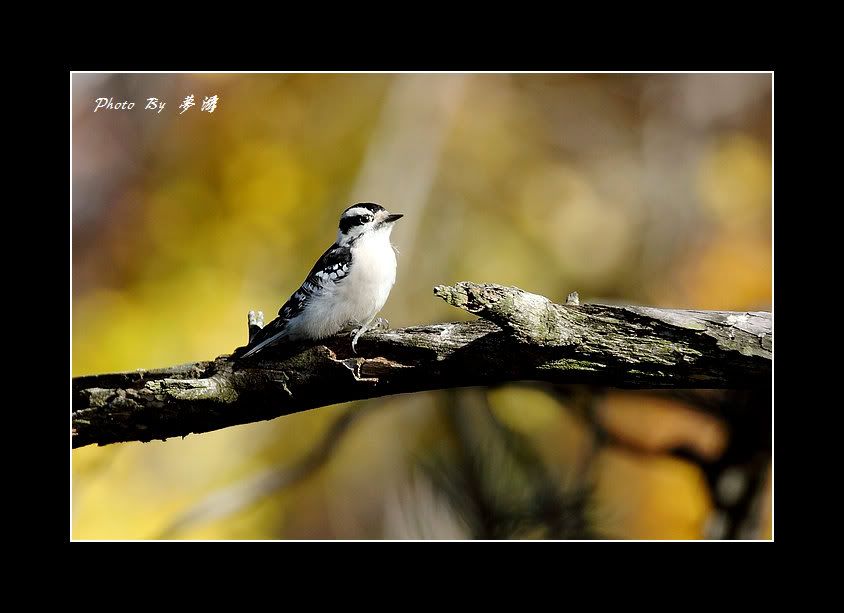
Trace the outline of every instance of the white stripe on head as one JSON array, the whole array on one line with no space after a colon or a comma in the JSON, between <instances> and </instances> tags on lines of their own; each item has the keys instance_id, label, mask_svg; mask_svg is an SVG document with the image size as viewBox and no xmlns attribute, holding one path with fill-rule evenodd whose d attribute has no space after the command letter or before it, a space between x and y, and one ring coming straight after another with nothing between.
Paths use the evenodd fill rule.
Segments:
<instances>
[{"instance_id":1,"label":"white stripe on head","mask_svg":"<svg viewBox=\"0 0 844 613\"><path fill-rule=\"evenodd\" d=\"M346 210L341 216L341 218L345 218L369 214L373 213L369 209L362 207L358 206L354 206Z\"/></svg>"}]
</instances>

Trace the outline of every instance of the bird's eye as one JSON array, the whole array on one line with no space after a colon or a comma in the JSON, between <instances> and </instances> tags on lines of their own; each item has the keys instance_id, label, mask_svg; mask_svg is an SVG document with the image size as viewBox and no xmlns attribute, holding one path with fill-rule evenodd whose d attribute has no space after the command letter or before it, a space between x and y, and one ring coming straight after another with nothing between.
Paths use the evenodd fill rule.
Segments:
<instances>
[{"instance_id":1,"label":"bird's eye","mask_svg":"<svg viewBox=\"0 0 844 613\"><path fill-rule=\"evenodd\" d=\"M363 213L355 215L341 218L339 226L341 232L345 234L349 232L352 228L362 226L374 220L374 214Z\"/></svg>"}]
</instances>

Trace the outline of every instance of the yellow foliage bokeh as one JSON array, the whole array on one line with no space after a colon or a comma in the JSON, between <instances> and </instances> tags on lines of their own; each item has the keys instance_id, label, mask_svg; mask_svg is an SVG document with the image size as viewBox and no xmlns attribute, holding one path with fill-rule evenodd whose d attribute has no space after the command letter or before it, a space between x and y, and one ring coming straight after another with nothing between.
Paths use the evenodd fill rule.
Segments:
<instances>
[{"instance_id":1,"label":"yellow foliage bokeh","mask_svg":"<svg viewBox=\"0 0 844 613\"><path fill-rule=\"evenodd\" d=\"M609 300L701 309L771 309L771 133L757 118L771 104L767 74L728 80L730 101L689 108L682 103L707 75L143 74L73 74L72 375L159 367L214 358L246 343L246 312L262 309L269 321L335 237L338 214L355 199L381 201L386 193L399 202L381 202L407 215L393 234L399 253L399 278L383 313L395 326L468 318L432 296L431 285L466 280L514 285L561 302L575 289L585 301ZM176 520L205 499L267 471L286 469L308 455L341 416L364 405L351 403L180 439L73 450L72 536L76 539L148 539L161 537ZM308 478L263 496L226 517L193 523L172 538L382 538L392 493L406 487L416 461L451 437L441 415L442 396L434 392L371 401L374 408L355 420L329 458ZM616 538L700 538L713 504L700 470L691 463L657 454L638 456L612 446L600 452L596 466L599 526ZM529 438L563 485L573 479L593 444L588 423L548 393L518 385L489 391L490 410L505 426ZM610 427L655 449L678 435L714 458L728 441L720 426L690 414L628 409L650 401L638 397L604 415ZM93 114L93 98L140 91L166 99L170 110L187 94L220 96L216 112Z\"/></svg>"}]
</instances>

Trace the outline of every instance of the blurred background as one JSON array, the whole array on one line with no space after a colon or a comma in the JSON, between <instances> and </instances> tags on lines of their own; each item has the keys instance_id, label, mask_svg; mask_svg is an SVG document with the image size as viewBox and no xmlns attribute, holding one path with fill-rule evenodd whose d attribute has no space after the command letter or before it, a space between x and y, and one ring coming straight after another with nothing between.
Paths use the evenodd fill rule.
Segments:
<instances>
[{"instance_id":1,"label":"blurred background","mask_svg":"<svg viewBox=\"0 0 844 613\"><path fill-rule=\"evenodd\" d=\"M396 285L382 314L394 327L471 318L434 297L431 286L463 280L514 285L561 302L575 289L583 301L722 310L772 309L771 76L767 74L443 74L131 74L74 74L72 78L72 375L158 367L214 358L246 343L246 312L255 308L271 319L335 237L338 214L353 202L372 201L406 215L392 235L400 252ZM72 534L74 539L598 538L643 539L771 538L771 395L766 392L640 392L522 383L495 388L432 392L337 405L264 422L161 442L91 446L72 451ZM93 110L99 97L136 103L132 111ZM162 113L143 109L150 96L167 103ZM214 113L200 111L204 97L219 97ZM179 103L192 93L197 105L180 114Z\"/></svg>"}]
</instances>

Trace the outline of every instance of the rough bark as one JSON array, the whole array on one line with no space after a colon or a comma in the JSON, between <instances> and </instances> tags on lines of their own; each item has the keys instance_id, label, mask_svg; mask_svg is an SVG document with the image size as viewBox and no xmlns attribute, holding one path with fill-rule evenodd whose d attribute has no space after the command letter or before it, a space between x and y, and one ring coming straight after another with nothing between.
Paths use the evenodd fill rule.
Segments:
<instances>
[{"instance_id":1,"label":"rough bark","mask_svg":"<svg viewBox=\"0 0 844 613\"><path fill-rule=\"evenodd\" d=\"M644 307L580 304L574 293L564 306L517 288L461 282L453 286L436 286L434 293L450 304L481 317L478 321L440 324L370 332L361 337L354 355L348 336L338 336L316 345L270 349L244 361L226 354L214 360L161 369L77 377L73 379L72 446L159 439L209 431L267 419L330 404L394 394L526 380L636 388L747 388L771 384L772 327L771 313L674 310ZM261 320L250 315L250 332Z\"/></svg>"}]
</instances>

